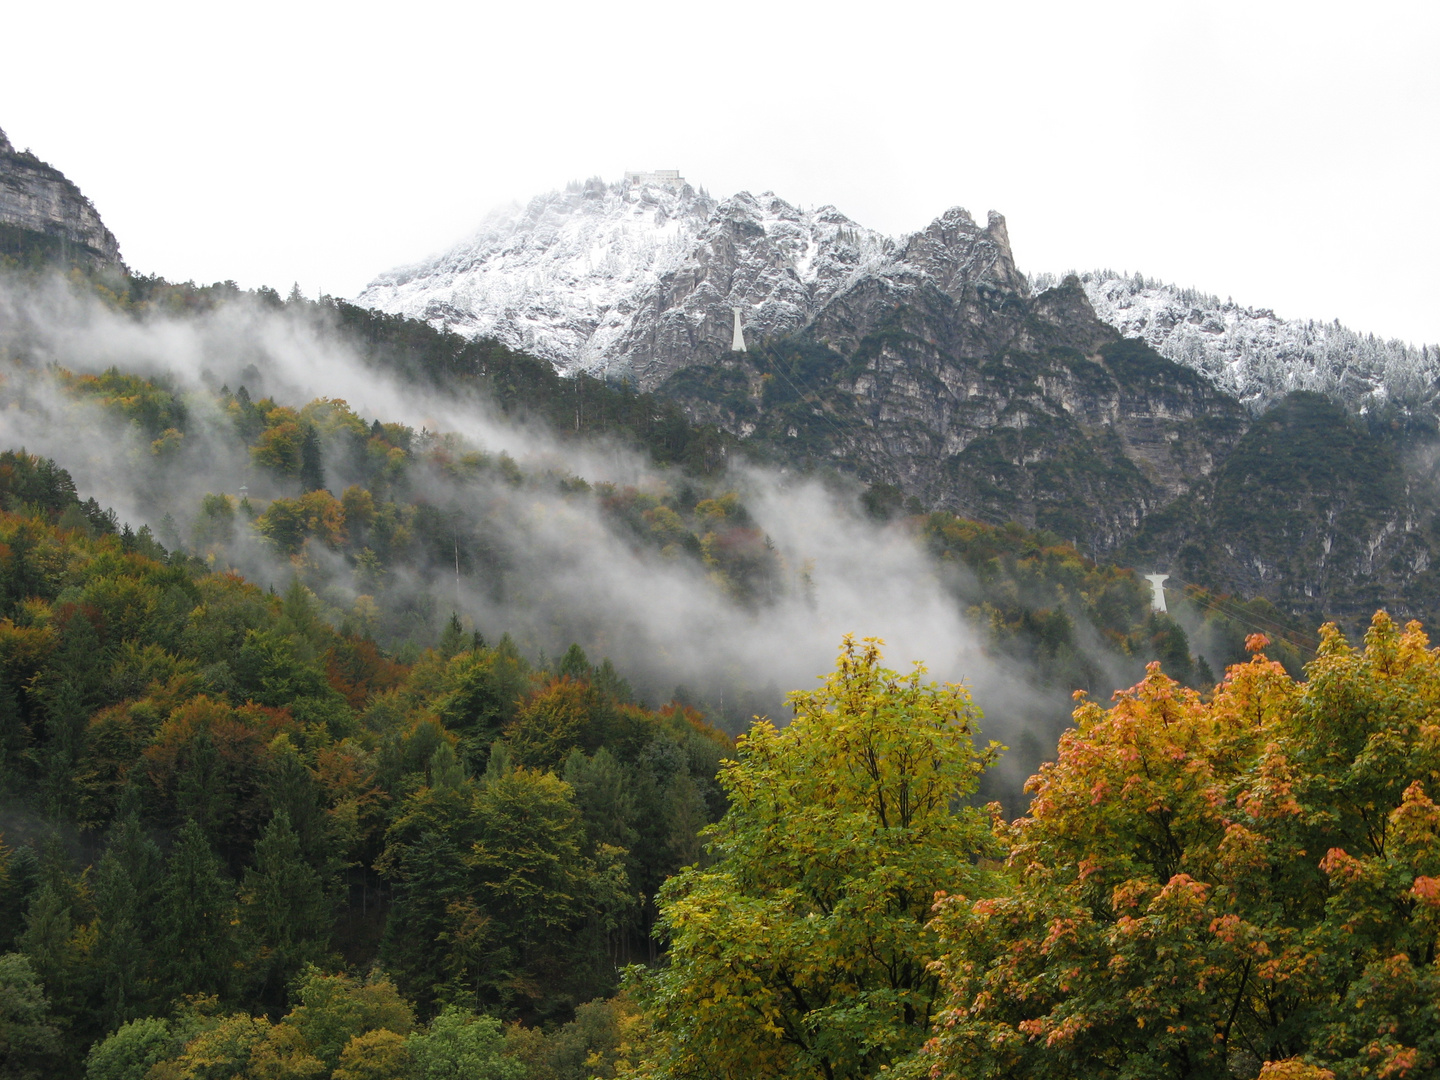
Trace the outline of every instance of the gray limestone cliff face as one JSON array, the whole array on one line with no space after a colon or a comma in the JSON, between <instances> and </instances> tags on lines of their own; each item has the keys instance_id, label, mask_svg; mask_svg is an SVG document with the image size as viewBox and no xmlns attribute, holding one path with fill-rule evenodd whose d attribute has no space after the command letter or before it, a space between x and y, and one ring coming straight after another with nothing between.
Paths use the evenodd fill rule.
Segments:
<instances>
[{"instance_id":1,"label":"gray limestone cliff face","mask_svg":"<svg viewBox=\"0 0 1440 1080\"><path fill-rule=\"evenodd\" d=\"M17 255L35 249L65 258L100 265L121 265L119 244L90 202L64 174L27 152L17 152L0 130L0 251Z\"/></svg>"},{"instance_id":2,"label":"gray limestone cliff face","mask_svg":"<svg viewBox=\"0 0 1440 1080\"><path fill-rule=\"evenodd\" d=\"M617 340L609 371L623 373L643 389L655 388L687 366L717 362L729 348L732 309L740 307L747 340L777 339L808 331L842 352L862 339L885 311L926 287L983 314L1011 293L1028 298L1027 280L1016 270L1003 217L993 213L983 228L963 209L955 207L901 244L862 229L830 206L809 215L770 195L757 199L744 192L720 204L689 258L644 294L627 333Z\"/></svg>"},{"instance_id":3,"label":"gray limestone cliff face","mask_svg":"<svg viewBox=\"0 0 1440 1080\"><path fill-rule=\"evenodd\" d=\"M843 354L852 350L898 307L933 292L954 304L949 316L986 336L996 313L1009 301L1028 302L1028 282L1016 269L1003 216L992 211L984 228L979 227L964 208L952 208L921 232L915 234L889 259L854 277L817 312L809 329L814 337Z\"/></svg>"},{"instance_id":4,"label":"gray limestone cliff face","mask_svg":"<svg viewBox=\"0 0 1440 1080\"><path fill-rule=\"evenodd\" d=\"M805 329L833 295L892 260L896 245L886 237L864 229L830 206L808 213L768 193L758 198L743 192L718 205L686 258L642 292L625 332L615 341L606 368L612 374L622 374L643 389L653 388L685 366L709 362L730 349L734 309L739 308L747 341L787 336Z\"/></svg>"},{"instance_id":5,"label":"gray limestone cliff face","mask_svg":"<svg viewBox=\"0 0 1440 1080\"><path fill-rule=\"evenodd\" d=\"M994 215L983 229L955 211L910 242L890 272L870 275L833 297L800 335L680 369L658 387L695 417L741 434L761 451L896 486L926 509L945 508L994 522L1011 520L1049 529L1096 552L1117 551L1138 535L1148 516L1198 488L1244 432L1247 416L1239 404L1195 373L1160 357L1142 343L1126 341L1096 318L1078 282L1031 297L1011 258L1002 219Z\"/></svg>"}]
</instances>

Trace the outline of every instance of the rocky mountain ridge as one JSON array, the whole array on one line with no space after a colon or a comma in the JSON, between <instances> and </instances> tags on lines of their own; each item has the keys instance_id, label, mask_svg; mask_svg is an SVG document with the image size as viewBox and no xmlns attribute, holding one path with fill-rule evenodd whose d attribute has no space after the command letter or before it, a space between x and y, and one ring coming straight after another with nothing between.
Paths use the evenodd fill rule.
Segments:
<instances>
[{"instance_id":1,"label":"rocky mountain ridge","mask_svg":"<svg viewBox=\"0 0 1440 1080\"><path fill-rule=\"evenodd\" d=\"M96 266L121 266L120 248L113 234L106 228L94 206L64 174L27 151L17 152L0 129L0 254L23 258L33 252L67 261L80 261Z\"/></svg>"},{"instance_id":2,"label":"rocky mountain ridge","mask_svg":"<svg viewBox=\"0 0 1440 1080\"><path fill-rule=\"evenodd\" d=\"M561 371L584 370L651 388L688 363L709 362L729 349L733 307L739 307L749 342L792 335L816 322L832 299L873 282L889 295L901 296L921 277L934 277L943 290L956 270L977 279L994 270L996 287L1021 292L1055 287L1061 279L1044 273L1029 281L1017 274L1001 217L992 214L983 229L956 207L916 234L895 239L864 228L830 205L806 211L769 192L717 200L681 181L660 183L636 174L616 185L593 179L492 213L474 236L442 255L377 277L357 298L364 306L418 318L472 337L484 336L548 359ZM1095 270L1078 275L1095 314L1126 337L1140 338L1165 357L1193 369L1258 413L1293 390L1322 392L1360 414L1391 408L1440 416L1440 348L1377 339L1332 323L1291 319L1143 277Z\"/></svg>"},{"instance_id":3,"label":"rocky mountain ridge","mask_svg":"<svg viewBox=\"0 0 1440 1080\"><path fill-rule=\"evenodd\" d=\"M1420 345L1362 335L1335 322L1281 318L1271 310L1250 307L1136 275L1099 271L1078 275L1097 315L1127 337L1140 338L1163 355L1196 370L1258 412L1295 390L1321 393L1362 414L1391 408L1440 415L1440 346ZM1031 284L1039 290L1059 283L1053 275L1039 275Z\"/></svg>"},{"instance_id":4,"label":"rocky mountain ridge","mask_svg":"<svg viewBox=\"0 0 1440 1080\"><path fill-rule=\"evenodd\" d=\"M898 241L857 224L831 206L803 210L768 192L756 196L743 192L719 202L691 187L629 181L613 184L592 180L493 213L473 237L433 260L380 275L358 296L358 303L389 313L410 315L470 336L488 336L546 358L562 370L582 370L652 388L682 367L716 358L730 348L734 309L738 307L748 341L792 336L811 325L833 299L870 283L895 296L907 294L921 279L933 279L943 291L990 276L997 287L1025 290L1025 279L1015 269L1002 217L993 214L982 229L960 208L950 210L925 230Z\"/></svg>"}]
</instances>

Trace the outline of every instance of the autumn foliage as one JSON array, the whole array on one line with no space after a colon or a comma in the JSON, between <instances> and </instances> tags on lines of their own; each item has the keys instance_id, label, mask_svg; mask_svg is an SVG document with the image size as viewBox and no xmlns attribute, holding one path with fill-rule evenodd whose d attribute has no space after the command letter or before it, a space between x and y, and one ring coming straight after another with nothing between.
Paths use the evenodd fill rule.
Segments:
<instances>
[{"instance_id":1,"label":"autumn foliage","mask_svg":"<svg viewBox=\"0 0 1440 1080\"><path fill-rule=\"evenodd\" d=\"M1416 623L1402 629L1380 612L1359 651L1330 626L1304 683L1293 680L1261 651L1268 642L1256 635L1251 662L1233 667L1210 701L1168 679L1156 666L1108 710L1083 700L1053 762L1033 780L1030 815L995 831L1008 851L1005 894L978 899L956 894L940 903L934 926L943 941L939 970L949 995L927 1052L933 1076L1032 1078L1106 1076L1422 1077L1440 1069L1440 806L1440 658Z\"/></svg>"}]
</instances>

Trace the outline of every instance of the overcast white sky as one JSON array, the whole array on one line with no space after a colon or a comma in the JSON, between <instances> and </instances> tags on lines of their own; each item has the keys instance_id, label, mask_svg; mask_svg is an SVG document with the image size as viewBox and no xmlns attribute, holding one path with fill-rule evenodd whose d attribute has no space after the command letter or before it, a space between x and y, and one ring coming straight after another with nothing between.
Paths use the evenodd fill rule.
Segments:
<instances>
[{"instance_id":1,"label":"overcast white sky","mask_svg":"<svg viewBox=\"0 0 1440 1080\"><path fill-rule=\"evenodd\" d=\"M354 295L374 274L447 246L469 232L490 207L594 174L617 180L625 168L675 168L716 195L768 189L803 205L831 202L861 223L895 233L918 229L950 205L1004 212L1021 269L1129 268L1299 317L1336 318L1362 332L1440 343L1440 2L1170 3L834 3L739 2L435 3L79 3L56 6L16 0L0 12L0 128L69 175L96 204L133 269L167 276Z\"/></svg>"}]
</instances>

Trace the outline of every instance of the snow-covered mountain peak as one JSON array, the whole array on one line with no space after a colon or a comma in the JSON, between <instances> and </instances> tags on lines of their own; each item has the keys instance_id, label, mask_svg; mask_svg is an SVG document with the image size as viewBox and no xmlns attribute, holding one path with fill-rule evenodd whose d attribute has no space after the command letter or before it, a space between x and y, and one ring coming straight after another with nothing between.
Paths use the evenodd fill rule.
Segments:
<instances>
[{"instance_id":1,"label":"snow-covered mountain peak","mask_svg":"<svg viewBox=\"0 0 1440 1080\"><path fill-rule=\"evenodd\" d=\"M471 237L437 257L378 276L361 294L359 302L386 311L401 312L475 336L493 336L562 364L578 354L601 315L678 263L715 209L715 201L686 185L678 188L624 181L613 185L591 180L492 211Z\"/></svg>"},{"instance_id":2,"label":"snow-covered mountain peak","mask_svg":"<svg viewBox=\"0 0 1440 1080\"><path fill-rule=\"evenodd\" d=\"M770 192L740 192L719 202L669 174L632 174L616 185L590 179L490 213L473 236L437 257L380 275L358 296L358 302L387 312L408 314L471 336L490 336L548 359L560 368L628 372L640 363L653 369L655 337L665 319L692 344L728 345L733 307L741 307L747 333L761 336L798 330L829 297L894 254L898 246L888 237L860 226L831 205L806 210Z\"/></svg>"}]
</instances>

